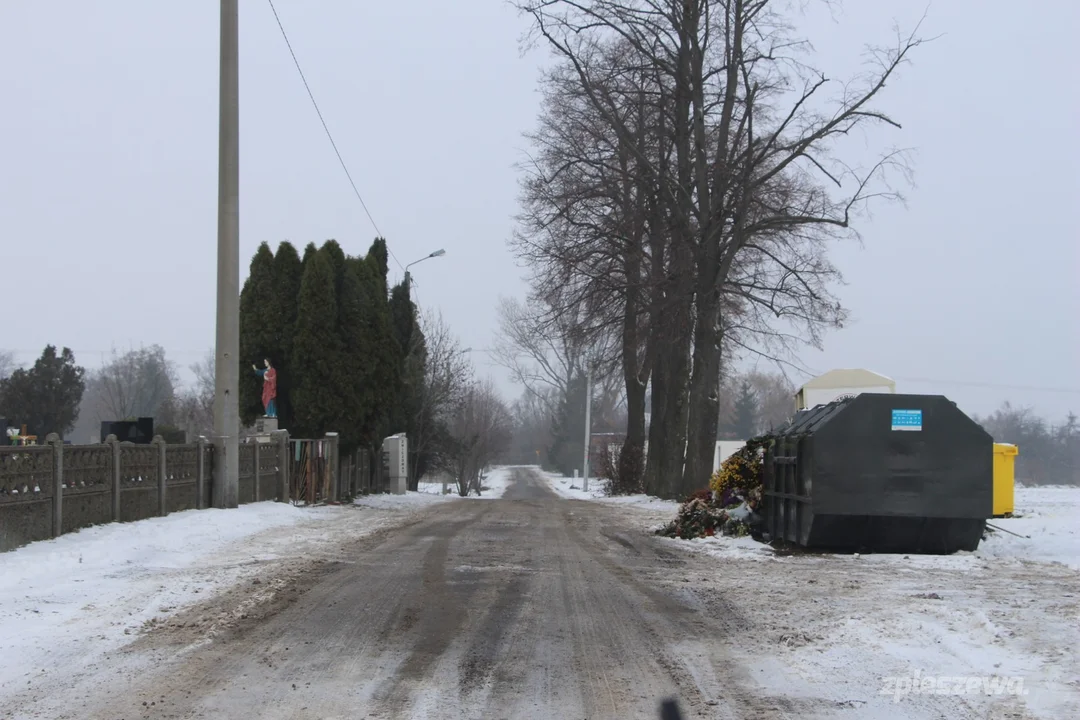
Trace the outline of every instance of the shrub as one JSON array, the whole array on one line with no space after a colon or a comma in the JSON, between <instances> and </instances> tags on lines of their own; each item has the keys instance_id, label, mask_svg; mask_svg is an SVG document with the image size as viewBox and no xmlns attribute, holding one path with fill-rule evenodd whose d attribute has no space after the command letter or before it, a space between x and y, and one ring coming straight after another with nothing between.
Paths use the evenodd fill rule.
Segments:
<instances>
[{"instance_id":1,"label":"shrub","mask_svg":"<svg viewBox=\"0 0 1080 720\"><path fill-rule=\"evenodd\" d=\"M609 449L604 451L600 460L601 466L599 470L601 477L607 479L606 490L608 495L631 495L643 492L643 454L640 449L624 445L619 453L614 453Z\"/></svg>"}]
</instances>

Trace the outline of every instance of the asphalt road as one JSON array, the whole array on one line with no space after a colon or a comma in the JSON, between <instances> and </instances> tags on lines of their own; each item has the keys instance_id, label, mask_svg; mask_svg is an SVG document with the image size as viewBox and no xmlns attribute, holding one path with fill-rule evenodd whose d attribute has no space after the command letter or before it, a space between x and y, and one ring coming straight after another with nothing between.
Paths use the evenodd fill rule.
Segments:
<instances>
[{"instance_id":1,"label":"asphalt road","mask_svg":"<svg viewBox=\"0 0 1080 720\"><path fill-rule=\"evenodd\" d=\"M665 697L678 697L685 717L774 718L776 707L739 688L753 686L732 653L747 622L717 594L707 604L673 579L693 557L670 551L641 529L620 525L617 513L601 504L559 499L531 471L522 469L502 499L439 503L415 522L361 542L344 554L352 560L330 563L262 615L193 648L190 637L149 633L140 652L175 658L127 690L79 713L81 717L143 718L638 718L659 717L658 706Z\"/></svg>"}]
</instances>

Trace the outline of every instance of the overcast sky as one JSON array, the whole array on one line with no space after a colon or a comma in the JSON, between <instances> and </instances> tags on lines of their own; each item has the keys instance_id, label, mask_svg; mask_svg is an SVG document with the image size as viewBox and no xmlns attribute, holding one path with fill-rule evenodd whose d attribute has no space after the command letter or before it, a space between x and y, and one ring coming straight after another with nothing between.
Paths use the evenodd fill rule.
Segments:
<instances>
[{"instance_id":1,"label":"overcast sky","mask_svg":"<svg viewBox=\"0 0 1080 720\"><path fill-rule=\"evenodd\" d=\"M866 141L915 148L916 183L905 206L881 207L861 227L863 246L838 246L834 256L849 281L840 294L854 317L850 326L827 337L824 352L807 351L801 360L812 371L862 366L897 378L899 391L944 393L970 412L985 413L1007 398L1056 418L1080 406L1080 254L1076 208L1080 203L1079 5L1071 0L1041 0L1026 11L1002 0L935 0L924 24L925 34L941 36L919 52L882 99L904 130ZM3 0L0 4L0 264L6 314L0 343L28 365L46 343L71 346L87 366L98 365L108 349L159 343L183 366L200 358L214 339L217 151L218 2L127 0ZM523 21L501 0L419 0L403 3L338 0L275 0L324 115L376 222L401 265L444 247L448 253L413 269L421 305L440 308L466 347L490 347L498 296L522 294L521 272L505 247L516 209L517 170L537 108L536 78L544 53L519 51ZM299 245L334 237L352 254L364 253L375 234L330 148L266 2L241 0L241 256L245 266L259 242L288 239ZM819 50L819 64L835 78L857 72L861 43L889 41L893 20L911 28L924 6L900 0L846 3L831 17L816 12L800 21ZM495 372L481 352L474 355L483 372Z\"/></svg>"}]
</instances>

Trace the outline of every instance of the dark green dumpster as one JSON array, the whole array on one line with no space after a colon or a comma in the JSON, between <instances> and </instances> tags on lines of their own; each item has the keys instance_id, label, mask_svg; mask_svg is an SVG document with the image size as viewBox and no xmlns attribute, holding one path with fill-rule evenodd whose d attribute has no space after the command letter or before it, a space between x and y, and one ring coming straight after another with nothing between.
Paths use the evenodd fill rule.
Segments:
<instances>
[{"instance_id":1,"label":"dark green dumpster","mask_svg":"<svg viewBox=\"0 0 1080 720\"><path fill-rule=\"evenodd\" d=\"M780 540L809 548L855 551L949 553L977 548L993 510L993 440L989 434L944 396L866 393L799 412L777 432L764 457L763 529L767 540Z\"/></svg>"}]
</instances>

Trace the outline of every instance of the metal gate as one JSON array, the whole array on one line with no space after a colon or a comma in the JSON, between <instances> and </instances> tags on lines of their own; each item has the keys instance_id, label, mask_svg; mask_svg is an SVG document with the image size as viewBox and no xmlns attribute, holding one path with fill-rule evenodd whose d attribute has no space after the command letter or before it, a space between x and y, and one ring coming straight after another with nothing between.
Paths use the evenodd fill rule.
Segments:
<instances>
[{"instance_id":1,"label":"metal gate","mask_svg":"<svg viewBox=\"0 0 1080 720\"><path fill-rule=\"evenodd\" d=\"M367 449L361 448L348 455L343 455L341 459L341 485L344 491L353 496L384 492L388 491L387 482L387 471L385 453L379 454L382 462L372 465L371 460L371 454Z\"/></svg>"},{"instance_id":2,"label":"metal gate","mask_svg":"<svg viewBox=\"0 0 1080 720\"><path fill-rule=\"evenodd\" d=\"M290 475L290 500L294 503L311 505L331 499L334 485L331 441L327 439L290 439L291 470Z\"/></svg>"}]
</instances>

